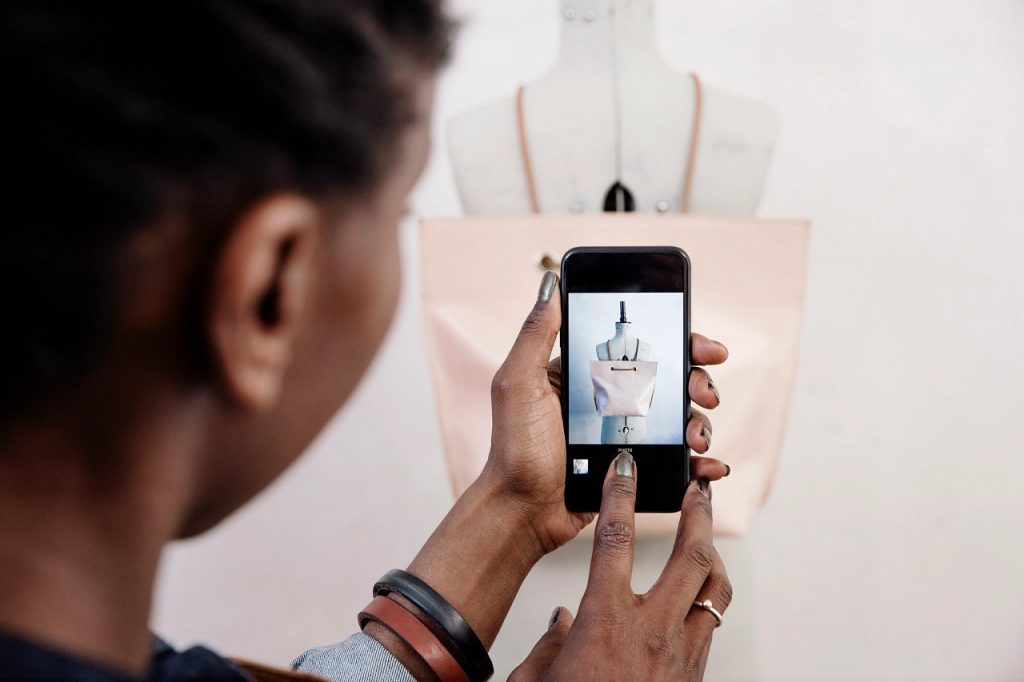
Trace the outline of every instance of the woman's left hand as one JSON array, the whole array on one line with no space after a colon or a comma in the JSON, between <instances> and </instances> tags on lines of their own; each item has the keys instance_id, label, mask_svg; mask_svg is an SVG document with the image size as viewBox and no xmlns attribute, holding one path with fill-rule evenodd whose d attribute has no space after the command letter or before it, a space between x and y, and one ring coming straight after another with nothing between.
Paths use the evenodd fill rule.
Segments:
<instances>
[{"instance_id":1,"label":"woman's left hand","mask_svg":"<svg viewBox=\"0 0 1024 682\"><path fill-rule=\"evenodd\" d=\"M557 277L545 272L536 304L528 316L507 358L495 375L491 388L492 410L492 433L490 454L482 476L520 508L532 526L544 551L549 552L570 540L597 514L568 512L564 502L566 446L560 406L561 379L559 359L549 360L561 323L560 299ZM709 373L696 365L718 365L726 360L729 351L721 344L694 333L690 340L691 361L694 366L688 379L690 398L696 405L713 410L721 401ZM687 443L694 452L705 453L711 445L711 423L707 417L694 408L685 430ZM691 457L691 479L716 480L729 474L729 467L716 459L705 457Z\"/></svg>"}]
</instances>

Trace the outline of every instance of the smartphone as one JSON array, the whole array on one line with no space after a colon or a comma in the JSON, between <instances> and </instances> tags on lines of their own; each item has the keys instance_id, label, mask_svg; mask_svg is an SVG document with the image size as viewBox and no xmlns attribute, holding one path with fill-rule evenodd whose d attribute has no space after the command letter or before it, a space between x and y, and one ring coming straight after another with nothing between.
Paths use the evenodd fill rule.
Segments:
<instances>
[{"instance_id":1,"label":"smartphone","mask_svg":"<svg viewBox=\"0 0 1024 682\"><path fill-rule=\"evenodd\" d=\"M688 387L690 368L690 260L683 250L673 247L576 247L565 253L561 263L562 326L561 331L562 412L567 446L565 502L570 511L599 511L605 475L613 459L622 451L631 453L637 464L637 512L677 512L689 481L689 453L685 433L690 414Z\"/></svg>"}]
</instances>

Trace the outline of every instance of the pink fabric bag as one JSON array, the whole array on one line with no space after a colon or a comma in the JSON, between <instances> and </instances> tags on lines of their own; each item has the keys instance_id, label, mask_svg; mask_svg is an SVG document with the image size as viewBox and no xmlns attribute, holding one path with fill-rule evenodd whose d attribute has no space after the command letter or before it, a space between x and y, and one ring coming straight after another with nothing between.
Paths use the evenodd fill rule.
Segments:
<instances>
[{"instance_id":1,"label":"pink fabric bag","mask_svg":"<svg viewBox=\"0 0 1024 682\"><path fill-rule=\"evenodd\" d=\"M731 476L715 486L715 528L720 534L737 535L746 532L768 492L779 458L795 371L803 307L809 226L805 221L709 218L696 215L617 214L567 215L544 214L510 217L474 217L422 221L420 237L424 323L448 466L455 495L461 494L481 471L489 451L491 419L489 389L492 376L506 356L536 296L545 256L555 269L564 251L578 245L668 245L682 247L692 262L692 329L726 344L731 353L727 364L709 369L722 396L722 404L710 414L715 429L711 453L732 466ZM637 519L638 533L675 533L678 514L642 514Z\"/></svg>"},{"instance_id":2,"label":"pink fabric bag","mask_svg":"<svg viewBox=\"0 0 1024 682\"><path fill-rule=\"evenodd\" d=\"M644 361L609 361L591 360L590 371L593 386L595 407L600 417L630 416L647 417L654 395L658 362Z\"/></svg>"}]
</instances>

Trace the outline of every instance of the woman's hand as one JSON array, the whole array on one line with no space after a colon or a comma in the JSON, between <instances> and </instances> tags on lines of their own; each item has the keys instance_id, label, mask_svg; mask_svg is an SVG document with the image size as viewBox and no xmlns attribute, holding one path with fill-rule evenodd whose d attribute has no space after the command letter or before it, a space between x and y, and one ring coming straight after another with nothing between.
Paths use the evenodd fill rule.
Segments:
<instances>
[{"instance_id":1,"label":"woman's hand","mask_svg":"<svg viewBox=\"0 0 1024 682\"><path fill-rule=\"evenodd\" d=\"M537 302L527 318L506 360L496 374L492 383L492 433L490 454L482 477L490 478L493 486L519 506L531 524L544 551L549 552L575 537L593 518L594 513L569 513L564 504L566 446L560 407L561 378L558 358L549 362L553 346L561 325L560 300L557 277L548 271L542 281ZM695 367L688 378L690 399L701 407L712 409L718 406L720 398L709 374L703 368ZM689 341L693 365L718 365L726 360L728 353L723 345L694 333ZM710 419L694 408L685 432L687 442L694 452L703 453L709 449L712 437ZM718 460L701 457L691 457L691 479L716 480L728 474L729 468Z\"/></svg>"},{"instance_id":2,"label":"woman's hand","mask_svg":"<svg viewBox=\"0 0 1024 682\"><path fill-rule=\"evenodd\" d=\"M632 457L624 452L612 463L605 482L600 515L597 523L589 581L575 621L566 609L557 608L548 629L527 658L511 675L509 681L624 679L649 680L673 679L698 681L702 679L717 617L693 603L708 600L719 613L724 613L733 596L723 563L712 543L712 518L709 482L695 479L685 494L679 528L671 555L657 583L644 595L634 595L630 584L634 551L634 506L636 491L636 468Z\"/></svg>"},{"instance_id":3,"label":"woman's hand","mask_svg":"<svg viewBox=\"0 0 1024 682\"><path fill-rule=\"evenodd\" d=\"M490 455L482 475L466 490L406 569L429 584L463 616L486 646L492 643L525 577L542 555L569 541L595 516L568 512L563 501L566 448L559 401L560 381L558 360L548 363L561 323L557 278L549 272L543 281L537 302L527 319L508 357L495 376L492 388L493 429ZM387 629L370 624L365 632L385 645L412 673L429 675L417 654ZM689 393L696 404L710 409L718 405L718 394L705 370L695 368L689 378ZM695 334L691 339L691 356L694 364L719 364L728 354L722 345ZM706 452L711 442L710 422L695 410L686 430L686 440L695 452ZM728 466L711 458L691 457L691 479L715 480L728 474ZM632 519L633 498L627 504Z\"/></svg>"}]
</instances>

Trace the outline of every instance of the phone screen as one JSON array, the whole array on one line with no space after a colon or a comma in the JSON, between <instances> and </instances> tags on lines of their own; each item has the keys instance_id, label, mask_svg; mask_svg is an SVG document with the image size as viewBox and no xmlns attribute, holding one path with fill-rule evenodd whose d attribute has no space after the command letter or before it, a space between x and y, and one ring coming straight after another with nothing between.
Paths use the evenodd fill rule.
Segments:
<instances>
[{"instance_id":1,"label":"phone screen","mask_svg":"<svg viewBox=\"0 0 1024 682\"><path fill-rule=\"evenodd\" d=\"M638 462L638 511L678 511L687 481L688 457L684 434L688 416L689 265L686 255L675 248L580 248L567 253L562 266L563 306L562 350L563 404L567 443L566 502L570 509L591 511L599 508L601 485L610 462L621 450L628 450Z\"/></svg>"},{"instance_id":2,"label":"phone screen","mask_svg":"<svg viewBox=\"0 0 1024 682\"><path fill-rule=\"evenodd\" d=\"M682 292L611 293L568 293L568 315L570 320L568 440L569 444L684 444L684 337L686 301Z\"/></svg>"}]
</instances>

